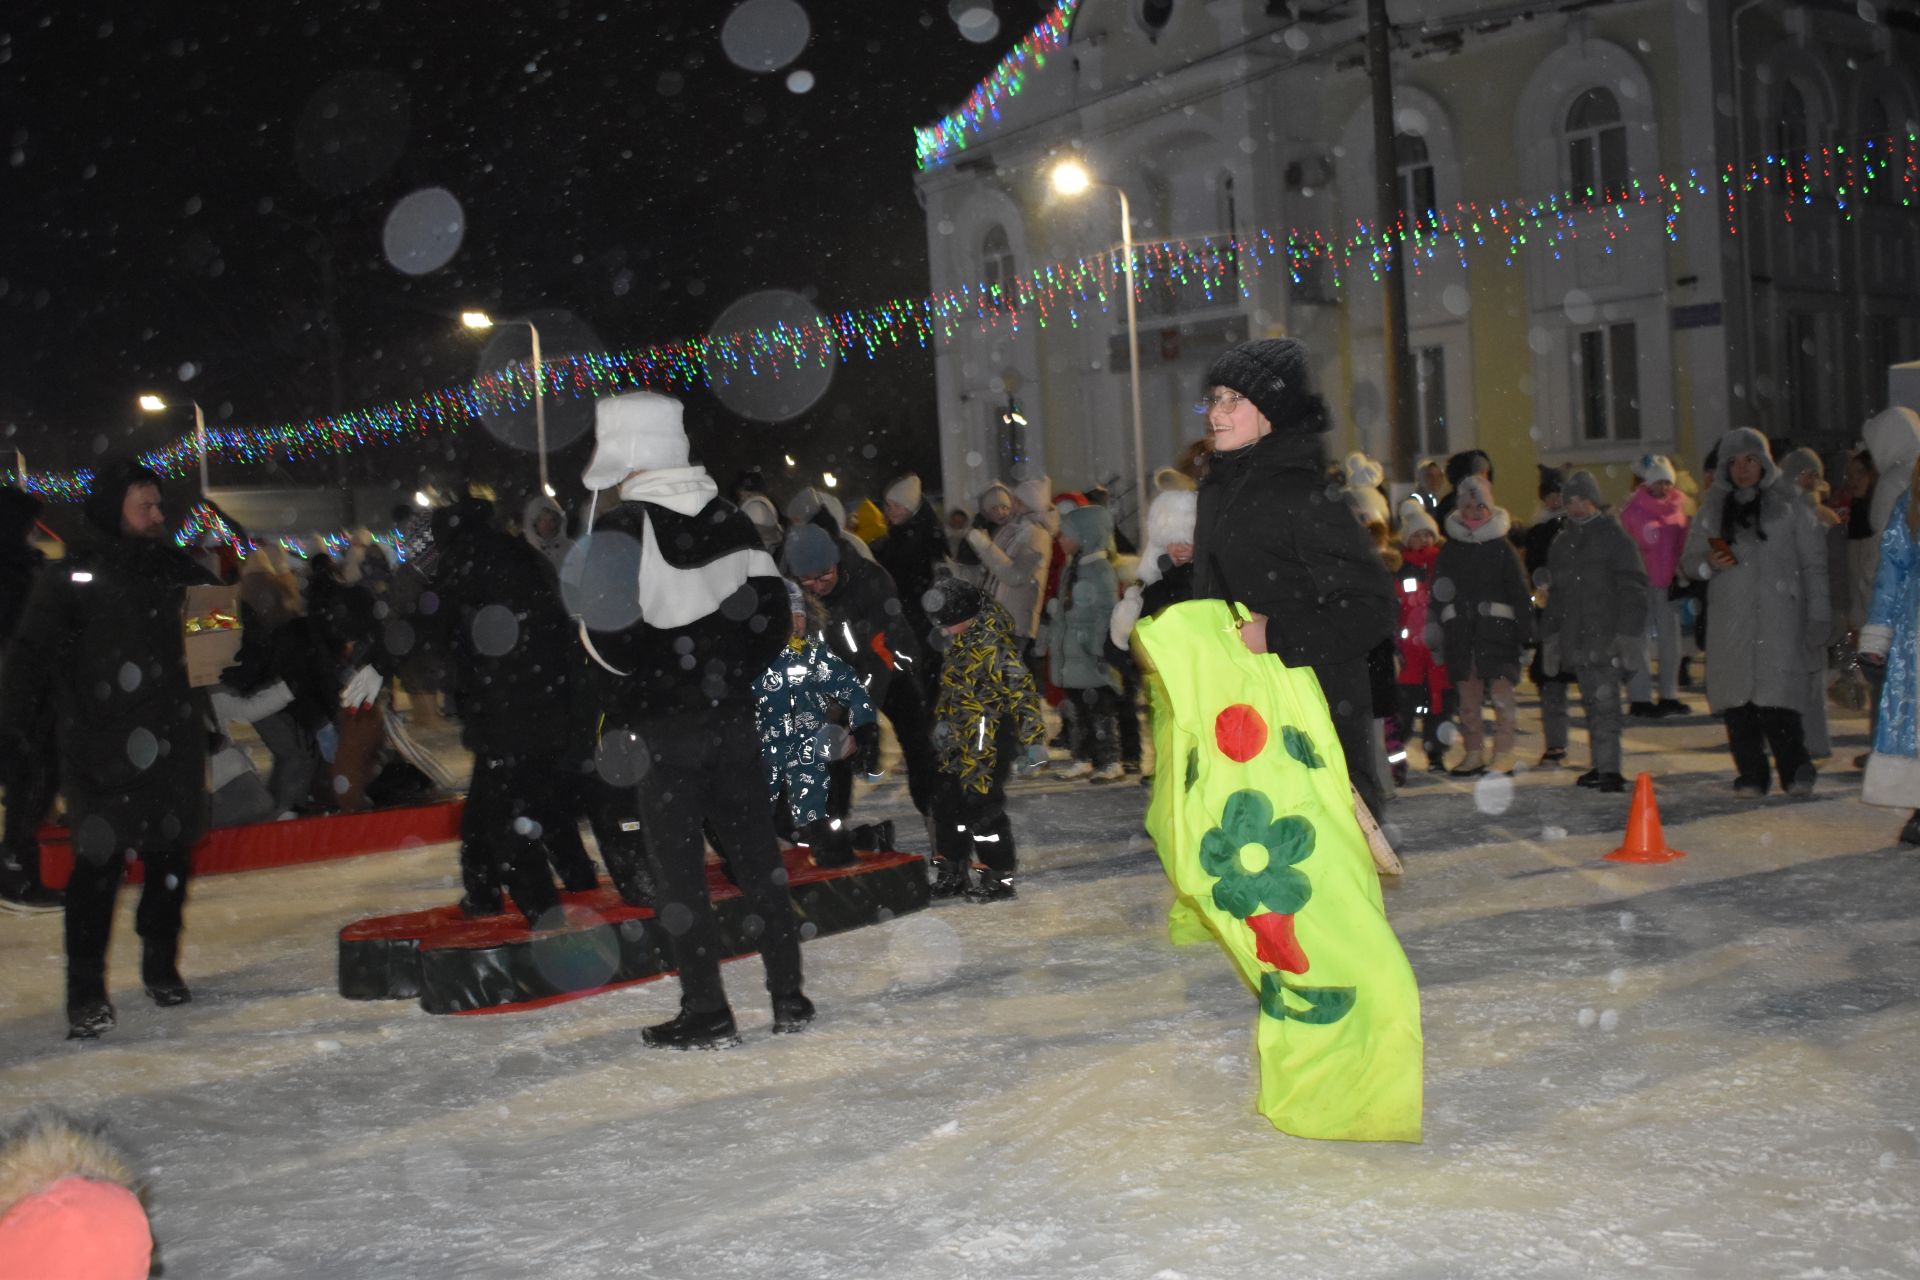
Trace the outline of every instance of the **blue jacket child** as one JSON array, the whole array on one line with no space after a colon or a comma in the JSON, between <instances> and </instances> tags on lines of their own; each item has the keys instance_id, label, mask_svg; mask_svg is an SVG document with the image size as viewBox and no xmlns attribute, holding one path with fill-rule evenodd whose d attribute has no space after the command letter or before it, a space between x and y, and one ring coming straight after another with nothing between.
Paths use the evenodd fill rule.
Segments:
<instances>
[{"instance_id":1,"label":"blue jacket child","mask_svg":"<svg viewBox=\"0 0 1920 1280\"><path fill-rule=\"evenodd\" d=\"M851 798L850 780L834 787L830 773L845 738L829 716L835 704L846 710L855 748L869 774L878 772L878 729L875 708L853 669L805 630L807 617L797 588L789 584L796 632L783 651L753 684L766 780L779 830L790 830L811 849L816 865L837 866L851 863L854 832L844 824ZM872 848L889 842L874 840L879 832L864 832Z\"/></svg>"}]
</instances>

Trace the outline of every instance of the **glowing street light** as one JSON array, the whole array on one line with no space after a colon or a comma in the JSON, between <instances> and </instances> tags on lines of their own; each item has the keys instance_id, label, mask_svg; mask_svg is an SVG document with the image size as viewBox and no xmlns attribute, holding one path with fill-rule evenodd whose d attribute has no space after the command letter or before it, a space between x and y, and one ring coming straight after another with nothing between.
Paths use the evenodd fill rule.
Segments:
<instances>
[{"instance_id":1,"label":"glowing street light","mask_svg":"<svg viewBox=\"0 0 1920 1280\"><path fill-rule=\"evenodd\" d=\"M837 479L833 473L829 472L823 472L823 481L826 487L830 489L837 487Z\"/></svg>"},{"instance_id":2,"label":"glowing street light","mask_svg":"<svg viewBox=\"0 0 1920 1280\"><path fill-rule=\"evenodd\" d=\"M1134 449L1137 529L1144 535L1147 507L1147 477L1145 457L1142 397L1140 383L1139 332L1135 291L1134 255L1129 201L1125 190L1117 184L1096 181L1082 162L1067 158L1055 165L1051 172L1051 182L1055 191L1064 196L1076 197L1095 187L1103 187L1114 192L1119 200L1125 285L1130 385Z\"/></svg>"},{"instance_id":3,"label":"glowing street light","mask_svg":"<svg viewBox=\"0 0 1920 1280\"><path fill-rule=\"evenodd\" d=\"M199 455L200 481L202 496L210 495L208 443L203 410L197 401L189 400L194 416L196 448ZM158 413L167 411L171 406L160 396L153 394L141 394L136 403L143 412Z\"/></svg>"},{"instance_id":4,"label":"glowing street light","mask_svg":"<svg viewBox=\"0 0 1920 1280\"><path fill-rule=\"evenodd\" d=\"M477 310L468 310L461 313L461 321L464 327L478 331L488 330L498 325L523 325L529 329L531 340L531 356L539 472L542 490L550 496L555 495L549 479L544 409L541 343L537 328L530 319L509 319L497 321L486 312Z\"/></svg>"}]
</instances>

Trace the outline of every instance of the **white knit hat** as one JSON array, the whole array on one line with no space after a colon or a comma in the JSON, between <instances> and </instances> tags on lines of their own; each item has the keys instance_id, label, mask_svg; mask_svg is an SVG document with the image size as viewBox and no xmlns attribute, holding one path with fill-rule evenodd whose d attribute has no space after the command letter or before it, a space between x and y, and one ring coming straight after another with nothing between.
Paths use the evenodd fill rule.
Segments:
<instances>
[{"instance_id":1,"label":"white knit hat","mask_svg":"<svg viewBox=\"0 0 1920 1280\"><path fill-rule=\"evenodd\" d=\"M1669 459L1663 455L1647 454L1640 457L1632 466L1633 473L1647 485L1663 481L1673 483L1676 479L1676 473Z\"/></svg>"},{"instance_id":2,"label":"white knit hat","mask_svg":"<svg viewBox=\"0 0 1920 1280\"><path fill-rule=\"evenodd\" d=\"M591 492L613 488L634 472L688 467L690 446L684 429L682 403L670 397L642 391L601 400L595 405L595 451L581 479Z\"/></svg>"},{"instance_id":3,"label":"white knit hat","mask_svg":"<svg viewBox=\"0 0 1920 1280\"><path fill-rule=\"evenodd\" d=\"M1171 545L1193 542L1197 512L1197 493L1192 490L1171 489L1161 493L1149 504L1145 544L1140 553L1139 580L1145 583L1155 582L1162 576L1158 561Z\"/></svg>"},{"instance_id":4,"label":"white knit hat","mask_svg":"<svg viewBox=\"0 0 1920 1280\"><path fill-rule=\"evenodd\" d=\"M884 492L884 499L911 512L918 509L923 497L922 483L917 474L907 473L894 481Z\"/></svg>"},{"instance_id":5,"label":"white knit hat","mask_svg":"<svg viewBox=\"0 0 1920 1280\"><path fill-rule=\"evenodd\" d=\"M1416 498L1410 498L1403 501L1399 509L1400 533L1403 542L1417 533L1426 532L1437 539L1441 536L1439 526L1425 505Z\"/></svg>"}]
</instances>

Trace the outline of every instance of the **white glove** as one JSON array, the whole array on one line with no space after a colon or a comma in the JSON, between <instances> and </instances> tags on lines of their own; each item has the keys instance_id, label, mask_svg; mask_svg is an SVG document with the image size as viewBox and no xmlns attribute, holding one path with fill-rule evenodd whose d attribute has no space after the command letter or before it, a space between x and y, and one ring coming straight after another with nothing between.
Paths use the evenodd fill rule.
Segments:
<instances>
[{"instance_id":1,"label":"white glove","mask_svg":"<svg viewBox=\"0 0 1920 1280\"><path fill-rule=\"evenodd\" d=\"M384 683L384 676L369 664L360 668L348 681L341 695L342 707L363 709L372 705L379 695Z\"/></svg>"},{"instance_id":2,"label":"white glove","mask_svg":"<svg viewBox=\"0 0 1920 1280\"><path fill-rule=\"evenodd\" d=\"M979 554L992 545L991 538L982 530L976 528L968 530L964 540Z\"/></svg>"},{"instance_id":3,"label":"white glove","mask_svg":"<svg viewBox=\"0 0 1920 1280\"><path fill-rule=\"evenodd\" d=\"M1142 593L1138 584L1129 587L1113 610L1110 621L1109 638L1116 647L1130 651L1130 634L1142 611Z\"/></svg>"}]
</instances>

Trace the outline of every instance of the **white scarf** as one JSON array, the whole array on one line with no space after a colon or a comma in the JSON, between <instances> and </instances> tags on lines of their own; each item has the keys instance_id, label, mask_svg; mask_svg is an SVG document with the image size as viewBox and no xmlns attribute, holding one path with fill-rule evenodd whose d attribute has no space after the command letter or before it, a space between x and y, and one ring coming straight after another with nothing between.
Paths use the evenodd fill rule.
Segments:
<instances>
[{"instance_id":1,"label":"white scarf","mask_svg":"<svg viewBox=\"0 0 1920 1280\"><path fill-rule=\"evenodd\" d=\"M779 577L778 568L764 548L741 548L690 570L673 567L661 553L650 517L643 514L644 532L637 588L640 620L660 630L683 627L716 611L722 602L737 593L751 576ZM716 485L701 466L635 472L618 486L622 500L656 504L687 517L697 516L718 494ZM601 666L624 676L595 652L589 639L587 649ZM587 527L593 523L591 507ZM584 622L580 631L586 640Z\"/></svg>"}]
</instances>

